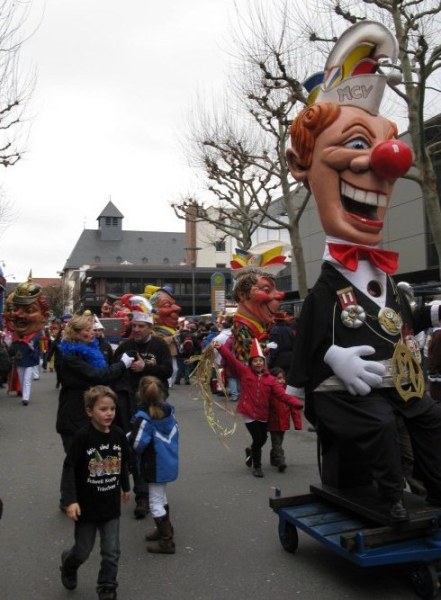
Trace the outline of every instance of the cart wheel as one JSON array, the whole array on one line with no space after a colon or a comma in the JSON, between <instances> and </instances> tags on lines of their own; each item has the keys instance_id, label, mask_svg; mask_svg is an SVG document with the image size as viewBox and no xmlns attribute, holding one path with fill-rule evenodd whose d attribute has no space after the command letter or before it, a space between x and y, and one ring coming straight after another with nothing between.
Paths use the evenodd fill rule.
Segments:
<instances>
[{"instance_id":1,"label":"cart wheel","mask_svg":"<svg viewBox=\"0 0 441 600\"><path fill-rule=\"evenodd\" d=\"M438 594L440 588L440 584L438 574L434 565L430 563L422 563L415 565L411 572L411 582L415 592L422 598L429 599L435 598Z\"/></svg>"},{"instance_id":2,"label":"cart wheel","mask_svg":"<svg viewBox=\"0 0 441 600\"><path fill-rule=\"evenodd\" d=\"M293 553L297 552L298 544L298 537L297 528L292 524L284 520L279 520L279 538L283 548L288 552Z\"/></svg>"}]
</instances>

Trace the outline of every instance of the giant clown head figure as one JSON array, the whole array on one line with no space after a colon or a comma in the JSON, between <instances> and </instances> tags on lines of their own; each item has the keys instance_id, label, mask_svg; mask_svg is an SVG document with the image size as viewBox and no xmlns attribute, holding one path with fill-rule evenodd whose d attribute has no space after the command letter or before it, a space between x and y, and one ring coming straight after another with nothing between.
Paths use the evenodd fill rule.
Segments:
<instances>
[{"instance_id":1,"label":"giant clown head figure","mask_svg":"<svg viewBox=\"0 0 441 600\"><path fill-rule=\"evenodd\" d=\"M164 328L171 333L178 328L178 321L180 313L182 309L176 302L173 296L171 288L165 287L167 286L161 288L153 285L147 285L144 290L144 294L150 301L153 307L155 326L155 330Z\"/></svg>"},{"instance_id":2,"label":"giant clown head figure","mask_svg":"<svg viewBox=\"0 0 441 600\"><path fill-rule=\"evenodd\" d=\"M325 233L333 238L367 246L376 246L381 242L384 220L395 180L406 173L412 164L412 153L407 145L395 139L398 132L395 124L377 114L386 83L398 84L399 80L394 69L386 75L384 64L393 65L399 55L396 38L380 23L363 21L348 29L340 38L329 56L324 73L312 76L304 85L310 92L308 106L297 116L291 127L291 147L287 152L288 164L293 177L312 191L317 204L319 216Z\"/></svg>"},{"instance_id":3,"label":"giant clown head figure","mask_svg":"<svg viewBox=\"0 0 441 600\"><path fill-rule=\"evenodd\" d=\"M233 297L238 304L236 317L241 316L253 322L264 331L274 319L274 315L279 311L280 301L284 298L284 293L277 290L275 280L275 276L283 269L286 258L282 253L285 247L279 242L270 241L254 246L247 251L237 248L230 264L235 282Z\"/></svg>"},{"instance_id":4,"label":"giant clown head figure","mask_svg":"<svg viewBox=\"0 0 441 600\"><path fill-rule=\"evenodd\" d=\"M7 311L5 316L7 327L11 329L17 337L22 338L30 336L41 331L49 315L49 308L47 300L43 295L41 286L32 282L32 276L30 275L27 282L20 284L13 293L9 295L6 303Z\"/></svg>"}]
</instances>

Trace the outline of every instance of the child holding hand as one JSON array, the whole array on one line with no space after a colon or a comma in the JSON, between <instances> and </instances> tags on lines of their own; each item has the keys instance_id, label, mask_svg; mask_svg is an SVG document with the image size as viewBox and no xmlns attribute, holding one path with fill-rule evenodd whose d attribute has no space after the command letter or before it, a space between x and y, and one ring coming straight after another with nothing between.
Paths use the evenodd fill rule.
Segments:
<instances>
[{"instance_id":1,"label":"child holding hand","mask_svg":"<svg viewBox=\"0 0 441 600\"><path fill-rule=\"evenodd\" d=\"M277 467L279 472L283 472L286 468L285 455L283 447L284 434L290 427L290 420L292 416L295 430L302 430L302 416L300 411L290 406L275 399L271 398L270 403L268 425L268 429L271 438L270 465ZM279 367L273 367L270 372L284 389L286 388L286 375L284 370Z\"/></svg>"},{"instance_id":2,"label":"child holding hand","mask_svg":"<svg viewBox=\"0 0 441 600\"><path fill-rule=\"evenodd\" d=\"M247 466L253 466L253 476L258 477L263 477L261 462L262 449L267 439L267 426L269 415L270 397L297 409L303 408L302 402L295 396L288 395L272 374L267 370L264 356L258 341L255 337L252 341L248 365L239 361L227 347L213 341L213 347L221 354L233 372L240 380L240 393L236 412L243 416L247 428L252 438L251 448L245 448Z\"/></svg>"}]
</instances>

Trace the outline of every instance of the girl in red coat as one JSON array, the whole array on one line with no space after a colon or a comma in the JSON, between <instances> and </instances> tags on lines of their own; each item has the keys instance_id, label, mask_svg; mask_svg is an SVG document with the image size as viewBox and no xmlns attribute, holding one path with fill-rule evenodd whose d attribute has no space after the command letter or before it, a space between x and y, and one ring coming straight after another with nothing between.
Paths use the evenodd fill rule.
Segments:
<instances>
[{"instance_id":1,"label":"girl in red coat","mask_svg":"<svg viewBox=\"0 0 441 600\"><path fill-rule=\"evenodd\" d=\"M264 355L258 341L253 338L249 358L249 366L239 361L225 345L213 341L213 347L217 349L233 372L240 380L240 393L237 408L237 413L242 414L247 428L252 438L251 448L246 448L246 464L253 467L253 476L258 477L263 477L261 466L261 457L262 449L267 439L267 425L269 414L270 397L272 397L278 401L283 402L294 408L300 409L304 406L297 397L288 395L276 379L266 368Z\"/></svg>"},{"instance_id":2,"label":"girl in red coat","mask_svg":"<svg viewBox=\"0 0 441 600\"><path fill-rule=\"evenodd\" d=\"M270 461L271 465L278 467L279 472L283 472L286 468L285 456L283 446L284 432L290 429L290 420L292 416L295 430L302 430L302 418L301 413L298 409L294 409L272 397L270 399L269 416L267 429L270 433L271 441ZM286 388L286 375L283 369L279 367L275 367L269 371L284 389Z\"/></svg>"}]
</instances>

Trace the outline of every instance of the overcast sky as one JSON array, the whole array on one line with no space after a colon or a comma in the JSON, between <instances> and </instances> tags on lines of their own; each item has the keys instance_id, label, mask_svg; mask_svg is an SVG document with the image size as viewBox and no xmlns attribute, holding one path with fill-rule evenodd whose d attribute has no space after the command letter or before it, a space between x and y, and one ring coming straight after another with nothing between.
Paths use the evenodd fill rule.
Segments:
<instances>
[{"instance_id":1,"label":"overcast sky","mask_svg":"<svg viewBox=\"0 0 441 600\"><path fill-rule=\"evenodd\" d=\"M24 281L31 269L35 277L55 277L64 265L83 228L96 229L98 216L110 199L124 215L123 227L127 230L184 231L184 224L175 217L168 203L191 190L192 176L178 143L183 121L199 89L204 93L221 85L228 59L225 48L234 0L169 0L165 2L141 0L33 0L32 22L42 21L22 52L21 69L36 68L37 81L32 103L32 126L25 156L15 167L0 170L0 183L13 203L16 216L0 238L0 261L5 261L4 272L8 280Z\"/></svg>"}]
</instances>

